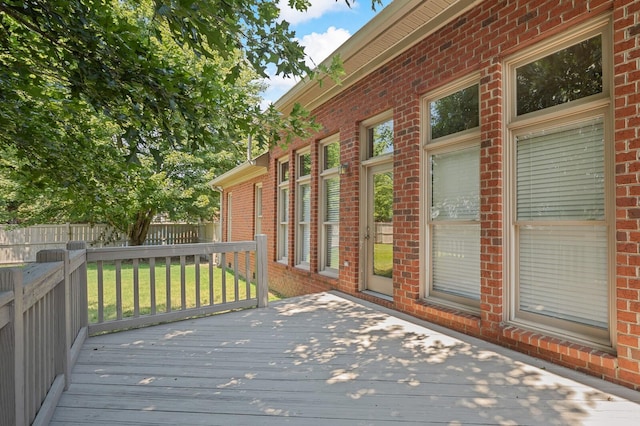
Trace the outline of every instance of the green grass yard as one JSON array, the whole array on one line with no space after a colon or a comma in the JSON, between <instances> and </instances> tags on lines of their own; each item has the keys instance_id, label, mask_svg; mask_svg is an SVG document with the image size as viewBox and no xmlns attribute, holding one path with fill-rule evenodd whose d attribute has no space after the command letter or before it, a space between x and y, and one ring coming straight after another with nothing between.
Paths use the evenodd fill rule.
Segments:
<instances>
[{"instance_id":1,"label":"green grass yard","mask_svg":"<svg viewBox=\"0 0 640 426\"><path fill-rule=\"evenodd\" d=\"M226 272L226 287L224 293L222 286L222 268L213 267L213 299L215 304L256 297L255 283L249 283L249 297L247 297L247 284L243 277L239 277L237 293L233 273ZM103 263L103 291L104 321L117 319L116 302L116 269L114 264ZM121 267L121 288L123 317L131 317L134 313L134 284L133 280L134 270L131 264L123 263ZM95 263L89 263L87 270L89 323L98 323L98 278L97 267ZM149 314L151 310L150 268L148 263L140 263L138 271L139 277L139 315ZM166 268L163 261L155 265L155 291L156 313L167 312ZM182 308L181 273L181 266L173 263L170 267L170 298L171 310L178 310ZM186 264L185 269L185 296L184 304L186 308L196 307L197 294L196 281L196 268L194 264ZM209 282L209 269L208 264L201 264L199 273L200 277L199 293L200 305L209 305L211 297ZM280 299L277 295L270 293L269 300L275 300Z\"/></svg>"},{"instance_id":2,"label":"green grass yard","mask_svg":"<svg viewBox=\"0 0 640 426\"><path fill-rule=\"evenodd\" d=\"M393 244L374 244L374 274L380 276L388 277L391 278L393 269Z\"/></svg>"}]
</instances>

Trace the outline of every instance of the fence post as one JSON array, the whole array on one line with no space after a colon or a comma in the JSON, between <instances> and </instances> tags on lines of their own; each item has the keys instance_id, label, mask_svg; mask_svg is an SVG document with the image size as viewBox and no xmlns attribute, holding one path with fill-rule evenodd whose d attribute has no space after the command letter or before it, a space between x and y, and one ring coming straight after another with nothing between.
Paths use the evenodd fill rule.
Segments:
<instances>
[{"instance_id":1,"label":"fence post","mask_svg":"<svg viewBox=\"0 0 640 426\"><path fill-rule=\"evenodd\" d=\"M258 303L258 307L267 307L268 303L268 276L267 253L267 236L263 234L255 235L256 243L256 268L257 272L256 276L257 282L256 286Z\"/></svg>"},{"instance_id":2,"label":"fence post","mask_svg":"<svg viewBox=\"0 0 640 426\"><path fill-rule=\"evenodd\" d=\"M62 249L55 249L51 250L42 250L37 253L36 258L37 263L57 262L62 260L63 264L64 284L64 299L62 308L60 312L64 317L64 321L62 321L60 329L56 331L57 335L55 338L56 344L56 353L60 358L62 362L61 371L55 372L58 374L64 374L65 378L65 390L69 388L71 376L70 351L72 341L71 336L71 316L69 256L69 251Z\"/></svg>"},{"instance_id":3,"label":"fence post","mask_svg":"<svg viewBox=\"0 0 640 426\"><path fill-rule=\"evenodd\" d=\"M0 372L8 377L0 380L0 389L3 393L8 390L9 398L0 397L0 411L7 411L0 415L1 422L7 420L7 424L14 424L18 426L25 426L25 384L24 377L25 373L24 334L23 317L24 313L23 302L23 271L18 268L2 268L0 272L0 291L12 291L14 295L11 323L13 333L9 335L9 347L0 347L0 354L11 357L7 365L0 366Z\"/></svg>"}]
</instances>

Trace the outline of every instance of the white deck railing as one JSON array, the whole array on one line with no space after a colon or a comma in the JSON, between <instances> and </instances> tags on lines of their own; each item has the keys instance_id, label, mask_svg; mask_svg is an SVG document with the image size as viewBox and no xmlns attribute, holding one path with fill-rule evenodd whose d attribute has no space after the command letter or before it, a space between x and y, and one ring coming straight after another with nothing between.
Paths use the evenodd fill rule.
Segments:
<instances>
[{"instance_id":1,"label":"white deck railing","mask_svg":"<svg viewBox=\"0 0 640 426\"><path fill-rule=\"evenodd\" d=\"M193 244L177 246L153 246L122 248L84 249L84 243L70 242L66 249L45 250L38 253L37 262L22 268L0 268L0 425L47 425L63 390L69 386L70 373L86 336L90 334L140 326L233 309L267 305L268 295L266 252L266 236L258 235L255 241L231 243ZM124 301L131 301L132 308L128 310ZM113 280L106 278L109 273L113 273Z\"/></svg>"},{"instance_id":2,"label":"white deck railing","mask_svg":"<svg viewBox=\"0 0 640 426\"><path fill-rule=\"evenodd\" d=\"M151 246L92 249L87 249L87 262L96 263L97 289L96 319L89 324L89 334L141 326L234 309L255 306L266 306L268 293L266 274L266 236L257 236L256 241L192 244L169 246ZM112 287L107 289L105 276L109 273ZM251 254L255 252L255 271L251 266ZM128 308L123 304L125 299L132 301ZM125 279L125 274L131 279L128 283ZM251 282L255 273L255 285Z\"/></svg>"}]
</instances>

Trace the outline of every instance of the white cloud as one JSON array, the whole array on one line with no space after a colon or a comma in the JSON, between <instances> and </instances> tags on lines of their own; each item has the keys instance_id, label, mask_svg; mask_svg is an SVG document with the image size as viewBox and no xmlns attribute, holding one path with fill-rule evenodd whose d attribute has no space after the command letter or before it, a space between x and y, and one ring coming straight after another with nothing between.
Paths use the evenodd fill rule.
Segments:
<instances>
[{"instance_id":1,"label":"white cloud","mask_svg":"<svg viewBox=\"0 0 640 426\"><path fill-rule=\"evenodd\" d=\"M334 12L339 12L349 10L348 6L344 0L312 0L311 5L306 11L300 12L288 6L288 0L280 0L279 5L281 12L280 17L288 22L292 25L297 25L320 17L327 13ZM351 8L357 8L358 2L354 3L352 2Z\"/></svg>"},{"instance_id":2,"label":"white cloud","mask_svg":"<svg viewBox=\"0 0 640 426\"><path fill-rule=\"evenodd\" d=\"M304 36L299 41L304 47L308 57L307 62L312 67L319 65L322 61L328 57L342 44L352 35L346 29L338 29L332 26L328 28L326 32L320 34L315 32ZM270 73L269 78L266 82L269 86L263 95L267 104L275 101L297 83L298 79L286 78ZM311 63L309 57L313 61Z\"/></svg>"},{"instance_id":3,"label":"white cloud","mask_svg":"<svg viewBox=\"0 0 640 426\"><path fill-rule=\"evenodd\" d=\"M305 51L312 61L312 66L320 64L325 59L347 40L351 35L346 29L338 29L332 26L327 29L325 33L319 34L315 32L303 36L300 42L305 48Z\"/></svg>"}]
</instances>

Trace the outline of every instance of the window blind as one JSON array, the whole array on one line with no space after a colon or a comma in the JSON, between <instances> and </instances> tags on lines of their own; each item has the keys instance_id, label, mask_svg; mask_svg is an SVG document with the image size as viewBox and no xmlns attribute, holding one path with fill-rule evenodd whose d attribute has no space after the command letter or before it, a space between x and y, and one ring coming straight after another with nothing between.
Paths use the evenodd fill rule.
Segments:
<instances>
[{"instance_id":1,"label":"window blind","mask_svg":"<svg viewBox=\"0 0 640 426\"><path fill-rule=\"evenodd\" d=\"M281 191L280 204L281 202L280 217L280 222L288 222L289 212L289 192L288 188L282 188Z\"/></svg>"},{"instance_id":2,"label":"window blind","mask_svg":"<svg viewBox=\"0 0 640 426\"><path fill-rule=\"evenodd\" d=\"M442 220L479 220L479 145L465 149L431 156L432 176L432 198L431 219L435 221Z\"/></svg>"},{"instance_id":3,"label":"window blind","mask_svg":"<svg viewBox=\"0 0 640 426\"><path fill-rule=\"evenodd\" d=\"M340 197L340 179L338 175L325 178L324 183L324 200L325 204L324 213L324 225L325 263L324 268L339 269L339 219Z\"/></svg>"},{"instance_id":4,"label":"window blind","mask_svg":"<svg viewBox=\"0 0 640 426\"><path fill-rule=\"evenodd\" d=\"M519 221L555 221L560 223L547 226L518 225L519 257L519 310L606 329L608 322L608 283L607 228L604 222L605 209L604 198L604 127L602 117L554 129L536 132L517 138L517 217ZM561 221L588 221L594 221L594 225L568 224L562 225Z\"/></svg>"},{"instance_id":5,"label":"window blind","mask_svg":"<svg viewBox=\"0 0 640 426\"><path fill-rule=\"evenodd\" d=\"M300 196L299 211L299 244L299 263L309 262L310 246L310 184L307 183L299 185Z\"/></svg>"},{"instance_id":6,"label":"window blind","mask_svg":"<svg viewBox=\"0 0 640 426\"><path fill-rule=\"evenodd\" d=\"M534 133L517 137L517 215L519 220L604 220L604 132L602 118L588 123L580 123L571 127Z\"/></svg>"},{"instance_id":7,"label":"window blind","mask_svg":"<svg viewBox=\"0 0 640 426\"><path fill-rule=\"evenodd\" d=\"M527 227L520 228L519 237L520 258L519 263L519 304L521 310L599 327L606 329L608 321L607 262L607 230L605 226L565 226Z\"/></svg>"},{"instance_id":8,"label":"window blind","mask_svg":"<svg viewBox=\"0 0 640 426\"><path fill-rule=\"evenodd\" d=\"M437 224L432 227L432 259L433 289L439 291L478 300L480 296L480 224L460 225L441 225Z\"/></svg>"},{"instance_id":9,"label":"window blind","mask_svg":"<svg viewBox=\"0 0 640 426\"><path fill-rule=\"evenodd\" d=\"M325 225L326 245L326 268L339 269L339 225Z\"/></svg>"},{"instance_id":10,"label":"window blind","mask_svg":"<svg viewBox=\"0 0 640 426\"><path fill-rule=\"evenodd\" d=\"M328 178L325 181L325 222L339 222L339 209L340 191L340 187L339 176Z\"/></svg>"}]
</instances>

